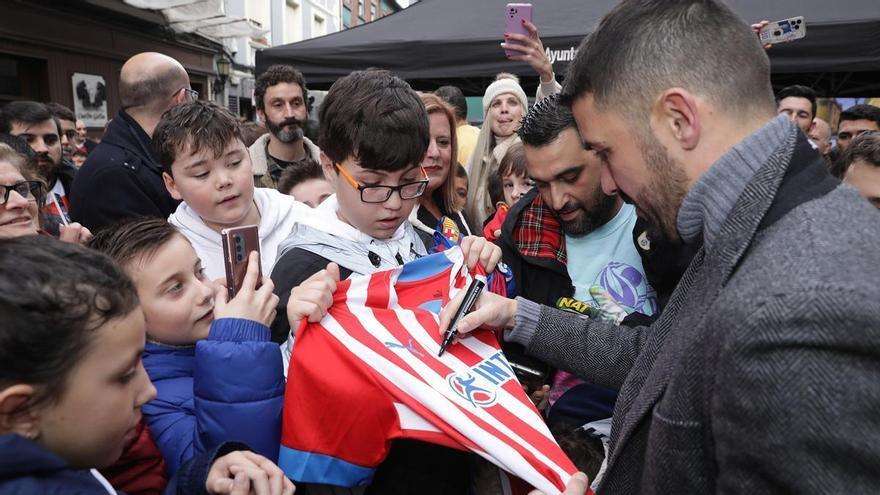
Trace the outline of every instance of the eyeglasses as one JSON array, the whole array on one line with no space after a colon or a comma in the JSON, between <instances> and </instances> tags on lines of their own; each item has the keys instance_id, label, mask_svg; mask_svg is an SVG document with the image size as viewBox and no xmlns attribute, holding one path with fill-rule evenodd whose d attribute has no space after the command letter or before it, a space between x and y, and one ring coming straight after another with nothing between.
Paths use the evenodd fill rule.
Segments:
<instances>
[{"instance_id":1,"label":"eyeglasses","mask_svg":"<svg viewBox=\"0 0 880 495\"><path fill-rule=\"evenodd\" d=\"M9 198L10 192L14 191L24 198L30 200L36 201L42 194L42 183L35 181L24 181L9 185L0 185L0 197L2 197L2 202L0 205L5 205Z\"/></svg>"},{"instance_id":2,"label":"eyeglasses","mask_svg":"<svg viewBox=\"0 0 880 495\"><path fill-rule=\"evenodd\" d=\"M399 194L401 199L406 200L418 198L424 193L428 183L427 173L422 167L421 170L425 178L419 181L402 184L395 186L386 186L382 185L372 186L364 186L356 182L345 170L338 162L334 165L343 175L352 186L360 192L361 201L365 203L382 203L388 200L396 190Z\"/></svg>"},{"instance_id":3,"label":"eyeglasses","mask_svg":"<svg viewBox=\"0 0 880 495\"><path fill-rule=\"evenodd\" d=\"M184 91L186 97L186 101L189 102L197 101L199 96L199 92L190 88L185 87L180 89Z\"/></svg>"}]
</instances>

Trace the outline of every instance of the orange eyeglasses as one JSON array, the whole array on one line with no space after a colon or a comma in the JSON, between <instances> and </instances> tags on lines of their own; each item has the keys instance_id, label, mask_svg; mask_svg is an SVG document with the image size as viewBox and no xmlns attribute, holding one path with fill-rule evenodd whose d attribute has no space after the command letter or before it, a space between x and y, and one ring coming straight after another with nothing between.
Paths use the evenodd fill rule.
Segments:
<instances>
[{"instance_id":1,"label":"orange eyeglasses","mask_svg":"<svg viewBox=\"0 0 880 495\"><path fill-rule=\"evenodd\" d=\"M425 191L429 181L425 169L420 167L425 179L417 181L398 185L399 186L387 186L383 185L367 186L362 185L353 179L339 163L334 163L336 167L353 187L360 192L361 201L367 203L382 203L388 200L396 190L402 200L414 199L420 197Z\"/></svg>"}]
</instances>

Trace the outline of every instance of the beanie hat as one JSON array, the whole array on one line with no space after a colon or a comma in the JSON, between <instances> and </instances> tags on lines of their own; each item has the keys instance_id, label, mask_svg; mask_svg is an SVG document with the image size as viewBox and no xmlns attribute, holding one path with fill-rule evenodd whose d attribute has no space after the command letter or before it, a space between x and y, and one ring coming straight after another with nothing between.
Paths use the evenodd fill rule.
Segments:
<instances>
[{"instance_id":1,"label":"beanie hat","mask_svg":"<svg viewBox=\"0 0 880 495\"><path fill-rule=\"evenodd\" d=\"M523 108L523 114L528 107L528 99L524 91L518 83L511 79L501 79L490 84L487 88L482 100L483 116L485 116L492 101L499 95L506 93L514 94L520 101Z\"/></svg>"}]
</instances>

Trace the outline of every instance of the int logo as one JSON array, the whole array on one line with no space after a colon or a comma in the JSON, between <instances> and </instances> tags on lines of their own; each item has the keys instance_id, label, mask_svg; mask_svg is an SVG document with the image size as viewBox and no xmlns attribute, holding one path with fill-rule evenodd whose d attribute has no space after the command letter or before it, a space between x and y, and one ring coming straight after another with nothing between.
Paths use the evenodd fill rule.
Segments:
<instances>
[{"instance_id":1,"label":"int logo","mask_svg":"<svg viewBox=\"0 0 880 495\"><path fill-rule=\"evenodd\" d=\"M447 375L446 380L452 391L473 406L485 408L494 405L497 400L498 388L516 376L500 351L465 371Z\"/></svg>"}]
</instances>

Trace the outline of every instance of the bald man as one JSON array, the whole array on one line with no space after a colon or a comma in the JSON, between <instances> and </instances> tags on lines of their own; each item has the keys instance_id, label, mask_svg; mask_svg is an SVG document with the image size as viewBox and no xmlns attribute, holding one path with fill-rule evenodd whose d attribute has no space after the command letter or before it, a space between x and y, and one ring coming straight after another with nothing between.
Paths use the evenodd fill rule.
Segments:
<instances>
[{"instance_id":1,"label":"bald man","mask_svg":"<svg viewBox=\"0 0 880 495\"><path fill-rule=\"evenodd\" d=\"M823 119L817 117L813 121L813 123L809 130L809 137L817 147L817 149L823 157L827 157L831 147L831 131L830 124Z\"/></svg>"},{"instance_id":2,"label":"bald man","mask_svg":"<svg viewBox=\"0 0 880 495\"><path fill-rule=\"evenodd\" d=\"M175 209L178 202L169 196L162 179L162 166L154 155L151 140L152 134L163 113L174 105L197 98L199 94L191 89L188 76L183 66L175 59L159 53L149 52L135 55L126 61L121 70L118 91L122 108L108 125L100 143L91 153L78 173L73 185L71 197L71 217L94 231L104 226L134 217L156 217L167 218Z\"/></svg>"}]
</instances>

